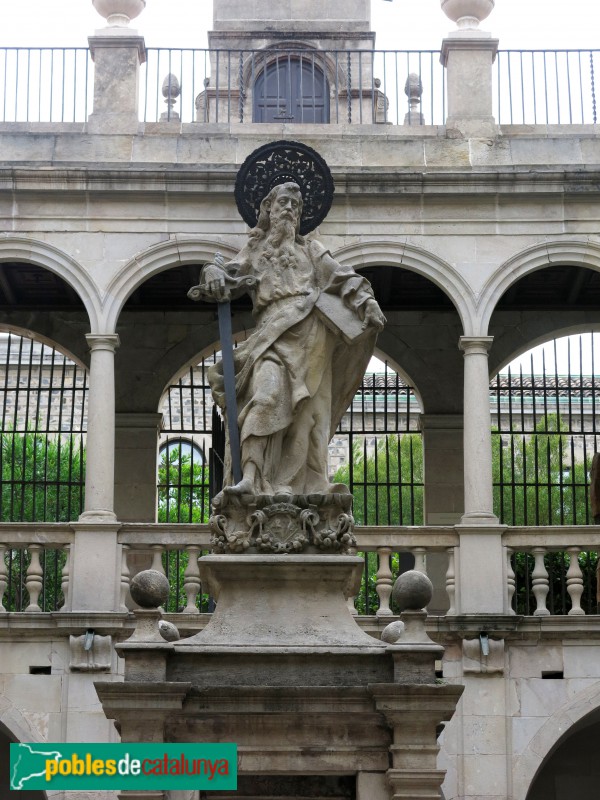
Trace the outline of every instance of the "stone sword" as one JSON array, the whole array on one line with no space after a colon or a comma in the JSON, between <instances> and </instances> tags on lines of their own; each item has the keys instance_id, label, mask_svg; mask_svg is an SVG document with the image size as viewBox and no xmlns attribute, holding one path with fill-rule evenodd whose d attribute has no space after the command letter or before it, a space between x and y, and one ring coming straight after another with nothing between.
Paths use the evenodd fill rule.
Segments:
<instances>
[{"instance_id":1,"label":"stone sword","mask_svg":"<svg viewBox=\"0 0 600 800\"><path fill-rule=\"evenodd\" d=\"M224 256L219 252L215 252L214 265L222 269L224 274L229 300L217 302L218 320L222 359L225 397L233 482L237 485L242 479L241 456L240 448L233 353L233 342L230 300L238 297L245 293L256 284L256 278L249 276L236 279L226 275L224 268ZM205 283L200 283L188 290L188 297L195 301L215 302Z\"/></svg>"}]
</instances>

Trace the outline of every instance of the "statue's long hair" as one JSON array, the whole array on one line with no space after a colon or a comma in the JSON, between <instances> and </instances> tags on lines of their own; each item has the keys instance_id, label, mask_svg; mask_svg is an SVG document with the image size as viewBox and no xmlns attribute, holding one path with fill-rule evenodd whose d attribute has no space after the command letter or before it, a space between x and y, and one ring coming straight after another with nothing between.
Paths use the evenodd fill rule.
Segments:
<instances>
[{"instance_id":1,"label":"statue's long hair","mask_svg":"<svg viewBox=\"0 0 600 800\"><path fill-rule=\"evenodd\" d=\"M258 220L256 226L249 232L249 243L251 247L256 245L266 237L271 225L270 216L271 205L281 191L286 190L297 193L299 201L299 209L295 240L297 244L305 244L305 238L299 232L302 213L303 203L301 191L298 185L293 182L287 182L274 187L264 199L261 203Z\"/></svg>"}]
</instances>

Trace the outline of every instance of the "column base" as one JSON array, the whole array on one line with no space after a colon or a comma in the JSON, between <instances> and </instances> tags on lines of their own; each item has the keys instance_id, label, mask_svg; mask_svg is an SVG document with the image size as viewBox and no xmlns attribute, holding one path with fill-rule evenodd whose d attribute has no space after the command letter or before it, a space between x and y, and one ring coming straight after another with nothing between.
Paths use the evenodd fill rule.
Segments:
<instances>
[{"instance_id":1,"label":"column base","mask_svg":"<svg viewBox=\"0 0 600 800\"><path fill-rule=\"evenodd\" d=\"M89 511L85 511L79 516L78 521L84 523L117 523L117 518L114 512L106 510L91 510Z\"/></svg>"},{"instance_id":2,"label":"column base","mask_svg":"<svg viewBox=\"0 0 600 800\"><path fill-rule=\"evenodd\" d=\"M491 512L479 512L469 512L462 515L459 525L471 525L475 526L486 525L499 525L499 518Z\"/></svg>"}]
</instances>

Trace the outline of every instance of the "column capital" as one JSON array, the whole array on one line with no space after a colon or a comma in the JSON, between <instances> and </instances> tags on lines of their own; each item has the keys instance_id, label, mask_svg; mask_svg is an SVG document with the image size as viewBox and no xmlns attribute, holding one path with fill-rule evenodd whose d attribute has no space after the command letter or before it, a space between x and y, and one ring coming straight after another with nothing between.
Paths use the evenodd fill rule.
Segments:
<instances>
[{"instance_id":1,"label":"column capital","mask_svg":"<svg viewBox=\"0 0 600 800\"><path fill-rule=\"evenodd\" d=\"M86 335L86 340L91 351L100 350L107 350L114 353L121 343L118 334L90 334L92 333Z\"/></svg>"},{"instance_id":2,"label":"column capital","mask_svg":"<svg viewBox=\"0 0 600 800\"><path fill-rule=\"evenodd\" d=\"M480 355L487 355L495 337L489 336L461 336L459 339L459 349L463 351L465 355L477 354Z\"/></svg>"}]
</instances>

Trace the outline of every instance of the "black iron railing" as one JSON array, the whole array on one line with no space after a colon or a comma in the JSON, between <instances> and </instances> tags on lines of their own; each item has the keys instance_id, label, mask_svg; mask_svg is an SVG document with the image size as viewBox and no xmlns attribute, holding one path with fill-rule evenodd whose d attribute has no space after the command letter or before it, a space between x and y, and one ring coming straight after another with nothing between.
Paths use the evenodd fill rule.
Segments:
<instances>
[{"instance_id":1,"label":"black iron railing","mask_svg":"<svg viewBox=\"0 0 600 800\"><path fill-rule=\"evenodd\" d=\"M210 123L277 122L293 123L398 124L443 124L445 117L445 72L439 61L439 51L322 50L282 47L276 49L250 50L148 49L141 87L143 119L149 121L176 119ZM407 88L408 75L417 76Z\"/></svg>"},{"instance_id":2,"label":"black iron railing","mask_svg":"<svg viewBox=\"0 0 600 800\"><path fill-rule=\"evenodd\" d=\"M0 49L0 122L85 122L92 108L93 86L93 65L89 48L26 48L9 47Z\"/></svg>"},{"instance_id":3,"label":"black iron railing","mask_svg":"<svg viewBox=\"0 0 600 800\"><path fill-rule=\"evenodd\" d=\"M325 51L283 46L266 50L148 49L140 80L140 118L147 122L165 120L206 123L244 123L253 122L420 125L445 125L447 111L446 75L437 50L337 50ZM596 71L600 50L559 50L500 50L495 63L493 112L499 124L597 124ZM94 66L88 48L28 48L0 47L0 122L85 122L92 110Z\"/></svg>"},{"instance_id":4,"label":"black iron railing","mask_svg":"<svg viewBox=\"0 0 600 800\"><path fill-rule=\"evenodd\" d=\"M597 124L596 85L596 71L600 50L506 50L498 52L494 80L494 90L496 101L495 113L499 124Z\"/></svg>"}]
</instances>

